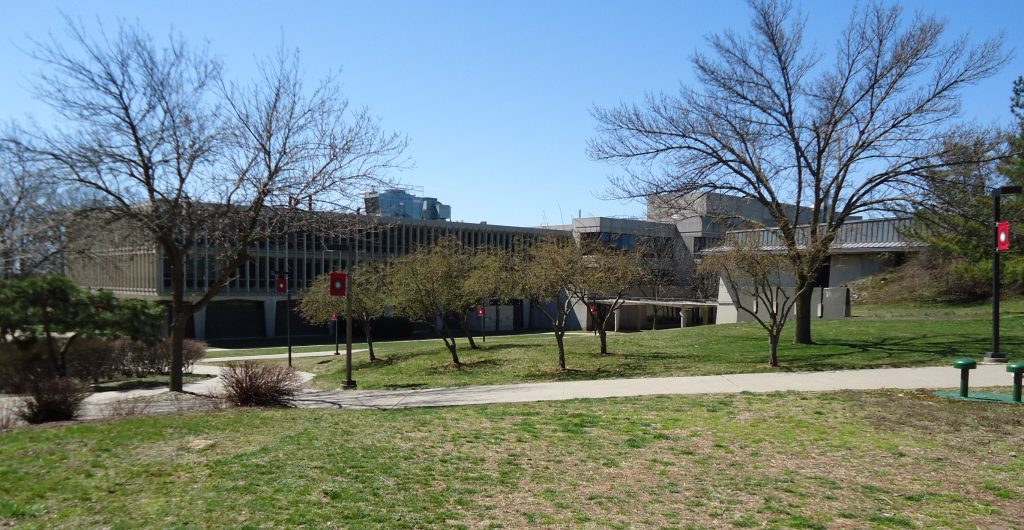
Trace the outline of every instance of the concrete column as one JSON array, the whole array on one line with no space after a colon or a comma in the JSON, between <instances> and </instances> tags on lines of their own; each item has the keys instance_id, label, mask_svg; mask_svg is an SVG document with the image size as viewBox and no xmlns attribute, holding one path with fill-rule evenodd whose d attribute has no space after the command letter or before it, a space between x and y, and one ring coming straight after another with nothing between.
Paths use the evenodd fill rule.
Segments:
<instances>
[{"instance_id":1,"label":"concrete column","mask_svg":"<svg viewBox=\"0 0 1024 530\"><path fill-rule=\"evenodd\" d=\"M203 307L193 315L195 338L199 340L203 340L206 338L205 327L205 320L207 309L207 307Z\"/></svg>"},{"instance_id":2,"label":"concrete column","mask_svg":"<svg viewBox=\"0 0 1024 530\"><path fill-rule=\"evenodd\" d=\"M273 298L264 301L265 332L266 338L271 338L275 337L277 300Z\"/></svg>"},{"instance_id":3,"label":"concrete column","mask_svg":"<svg viewBox=\"0 0 1024 530\"><path fill-rule=\"evenodd\" d=\"M685 329L686 325L687 308L684 307L680 309L680 327Z\"/></svg>"},{"instance_id":4,"label":"concrete column","mask_svg":"<svg viewBox=\"0 0 1024 530\"><path fill-rule=\"evenodd\" d=\"M614 313L614 325L613 329L615 333L619 332L620 326L620 321L621 307L620 309L616 309Z\"/></svg>"}]
</instances>

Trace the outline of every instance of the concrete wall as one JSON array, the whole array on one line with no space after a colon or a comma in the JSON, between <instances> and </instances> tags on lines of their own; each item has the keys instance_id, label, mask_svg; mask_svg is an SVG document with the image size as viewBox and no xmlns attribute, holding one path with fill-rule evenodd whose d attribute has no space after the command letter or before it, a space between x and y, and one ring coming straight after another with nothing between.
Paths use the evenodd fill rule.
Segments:
<instances>
[{"instance_id":1,"label":"concrete wall","mask_svg":"<svg viewBox=\"0 0 1024 530\"><path fill-rule=\"evenodd\" d=\"M498 305L493 305L487 304L485 314L483 319L475 312L471 313L469 320L469 325L472 330L479 332L481 329L481 320L484 321L486 331L489 333L514 331L514 324L516 307L510 304Z\"/></svg>"},{"instance_id":2,"label":"concrete wall","mask_svg":"<svg viewBox=\"0 0 1024 530\"><path fill-rule=\"evenodd\" d=\"M850 317L850 304L849 289L845 287L831 287L829 288L814 288L812 296L813 304L811 317L825 320ZM755 321L754 317L736 305L736 293L720 280L719 289L717 324ZM743 306L756 313L763 318L768 318L769 314L768 308L753 296L743 293L741 297ZM792 287L785 287L786 291L792 296L794 291ZM794 303L792 310L793 315L796 308Z\"/></svg>"},{"instance_id":3,"label":"concrete wall","mask_svg":"<svg viewBox=\"0 0 1024 530\"><path fill-rule=\"evenodd\" d=\"M829 287L836 287L843 286L853 281L885 271L891 266L892 256L884 254L832 254L830 264Z\"/></svg>"},{"instance_id":4,"label":"concrete wall","mask_svg":"<svg viewBox=\"0 0 1024 530\"><path fill-rule=\"evenodd\" d=\"M572 331L580 330L584 329L583 325L586 321L586 304L578 300L567 318L566 329ZM538 308L530 308L529 320L524 320L524 322L529 322L528 329L551 330L552 326L551 321L545 313ZM554 303L547 303L542 305L547 313L554 315L557 310ZM524 306L529 306L530 304L524 302Z\"/></svg>"},{"instance_id":5,"label":"concrete wall","mask_svg":"<svg viewBox=\"0 0 1024 530\"><path fill-rule=\"evenodd\" d=\"M647 203L648 219L653 221L674 223L679 231L684 237L721 236L728 230L754 226L776 226L775 220L764 206L752 198L738 197L721 193L692 193L680 197L650 196ZM796 211L796 206L786 205L787 217L792 218ZM809 218L810 209L803 208L801 219Z\"/></svg>"}]
</instances>

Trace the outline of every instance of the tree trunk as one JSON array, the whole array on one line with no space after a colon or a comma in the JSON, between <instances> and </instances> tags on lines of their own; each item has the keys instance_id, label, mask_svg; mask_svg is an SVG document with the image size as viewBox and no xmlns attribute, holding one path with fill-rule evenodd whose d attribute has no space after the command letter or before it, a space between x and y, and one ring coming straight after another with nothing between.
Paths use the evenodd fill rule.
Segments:
<instances>
[{"instance_id":1,"label":"tree trunk","mask_svg":"<svg viewBox=\"0 0 1024 530\"><path fill-rule=\"evenodd\" d=\"M469 324L468 312L464 311L461 320L464 331L470 345L471 349L479 349L480 347L476 344L472 333L470 329Z\"/></svg>"},{"instance_id":2,"label":"tree trunk","mask_svg":"<svg viewBox=\"0 0 1024 530\"><path fill-rule=\"evenodd\" d=\"M372 333L372 326L370 320L364 320L364 331L366 338L368 347L369 359L372 363L377 360L374 351Z\"/></svg>"},{"instance_id":3,"label":"tree trunk","mask_svg":"<svg viewBox=\"0 0 1024 530\"><path fill-rule=\"evenodd\" d=\"M49 312L48 308L44 305L41 316L43 325L45 345L54 373L58 377L66 377L66 366L62 355L60 355L56 347L56 343L52 336L50 324Z\"/></svg>"},{"instance_id":4,"label":"tree trunk","mask_svg":"<svg viewBox=\"0 0 1024 530\"><path fill-rule=\"evenodd\" d=\"M170 380L169 389L173 392L183 392L183 345L188 319L191 315L182 309L174 313L174 318L172 322L171 343L171 351L172 349L170 372Z\"/></svg>"},{"instance_id":5,"label":"tree trunk","mask_svg":"<svg viewBox=\"0 0 1024 530\"><path fill-rule=\"evenodd\" d=\"M558 348L559 360L559 364L560 370L565 371L566 367L565 352L563 340L564 331L555 330L555 335L556 341Z\"/></svg>"},{"instance_id":6,"label":"tree trunk","mask_svg":"<svg viewBox=\"0 0 1024 530\"><path fill-rule=\"evenodd\" d=\"M62 377L67 377L67 356L71 346L75 340L78 336L78 334L74 332L68 339L63 346L60 351L60 362Z\"/></svg>"},{"instance_id":7,"label":"tree trunk","mask_svg":"<svg viewBox=\"0 0 1024 530\"><path fill-rule=\"evenodd\" d=\"M811 321L813 297L813 284L807 276L800 274L797 277L796 287L797 291L803 290L797 298L796 309L795 344L812 344L811 327Z\"/></svg>"},{"instance_id":8,"label":"tree trunk","mask_svg":"<svg viewBox=\"0 0 1024 530\"><path fill-rule=\"evenodd\" d=\"M607 328L609 321L614 315L614 311L605 311L599 307L596 312L594 324L597 332L600 338L601 355L607 354Z\"/></svg>"},{"instance_id":9,"label":"tree trunk","mask_svg":"<svg viewBox=\"0 0 1024 530\"><path fill-rule=\"evenodd\" d=\"M457 345L453 336L450 340L450 344L448 347L450 352L452 356L452 361L454 365L459 366L461 365L461 363L457 353Z\"/></svg>"},{"instance_id":10,"label":"tree trunk","mask_svg":"<svg viewBox=\"0 0 1024 530\"><path fill-rule=\"evenodd\" d=\"M778 359L777 350L778 344L780 337L781 330L777 333L770 333L769 336L770 355L769 364L770 367L778 367Z\"/></svg>"},{"instance_id":11,"label":"tree trunk","mask_svg":"<svg viewBox=\"0 0 1024 530\"><path fill-rule=\"evenodd\" d=\"M171 244L164 244L165 259L171 262L172 301L171 308L172 319L171 328L171 358L169 390L173 392L181 392L183 388L183 344L188 320L191 315L188 311L188 306L184 300L185 292L184 258Z\"/></svg>"},{"instance_id":12,"label":"tree trunk","mask_svg":"<svg viewBox=\"0 0 1024 530\"><path fill-rule=\"evenodd\" d=\"M457 366L461 365L461 363L457 353L457 347L456 340L448 328L442 317L442 338L451 354L453 364Z\"/></svg>"}]
</instances>

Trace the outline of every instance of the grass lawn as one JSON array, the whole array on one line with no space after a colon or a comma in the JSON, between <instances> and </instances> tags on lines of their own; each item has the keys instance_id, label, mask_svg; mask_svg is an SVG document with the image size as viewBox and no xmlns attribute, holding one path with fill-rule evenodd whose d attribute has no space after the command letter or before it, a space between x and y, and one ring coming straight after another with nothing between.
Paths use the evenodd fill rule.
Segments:
<instances>
[{"instance_id":1,"label":"grass lawn","mask_svg":"<svg viewBox=\"0 0 1024 530\"><path fill-rule=\"evenodd\" d=\"M287 354L287 347L274 346L272 347L248 348L232 349L222 349L208 350L204 357L209 358L234 357L256 355L283 354ZM299 346L293 346L292 353L297 353L334 351L335 345L333 340L329 343ZM353 349L362 349L368 347L364 341L363 343L353 343ZM344 342L341 342L339 350L344 353L346 347Z\"/></svg>"},{"instance_id":2,"label":"grass lawn","mask_svg":"<svg viewBox=\"0 0 1024 530\"><path fill-rule=\"evenodd\" d=\"M552 334L491 336L479 351L470 349L466 340L459 341L462 367L450 365L450 356L439 340L381 343L376 346L379 362L369 363L365 352L354 355L354 377L362 388L417 388L545 381L715 374L774 371L767 366L767 340L764 332L756 323L685 328L613 335L609 336L610 355L600 356L598 338L589 334L571 334L566 337L568 372L557 370L556 346ZM990 347L990 306L978 305L961 307L857 306L851 319L814 322L814 345L793 346L788 333L780 348L781 370L796 371L941 365L965 355L980 358ZM1024 301L1007 302L1001 323L1003 349L1014 359L1024 358ZM337 389L344 379L344 355L337 357L294 359L295 368L317 374L314 384L325 389Z\"/></svg>"},{"instance_id":3,"label":"grass lawn","mask_svg":"<svg viewBox=\"0 0 1024 530\"><path fill-rule=\"evenodd\" d=\"M387 411L236 410L20 430L0 435L0 524L31 528L133 527L510 528L544 527L679 528L733 527L818 528L834 527L879 528L1012 528L1024 518L1024 407L941 400L925 392L860 392L641 398Z\"/></svg>"},{"instance_id":4,"label":"grass lawn","mask_svg":"<svg viewBox=\"0 0 1024 530\"><path fill-rule=\"evenodd\" d=\"M945 304L854 304L851 311L855 317L874 318L894 318L914 320L957 319L991 319L992 310L991 301L951 305ZM1001 317L1024 316L1024 298L1001 299Z\"/></svg>"}]
</instances>

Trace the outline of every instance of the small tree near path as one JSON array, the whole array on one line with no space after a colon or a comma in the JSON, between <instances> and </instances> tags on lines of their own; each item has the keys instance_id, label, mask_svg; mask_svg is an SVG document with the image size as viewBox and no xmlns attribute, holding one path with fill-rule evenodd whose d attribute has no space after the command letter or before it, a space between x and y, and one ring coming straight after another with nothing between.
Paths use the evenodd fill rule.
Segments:
<instances>
[{"instance_id":1,"label":"small tree near path","mask_svg":"<svg viewBox=\"0 0 1024 530\"><path fill-rule=\"evenodd\" d=\"M349 277L349 287L352 293L352 309L354 317L358 319L367 341L370 362L377 360L374 351L373 332L373 322L384 315L388 305L387 291L388 271L387 265L382 262L366 260L361 262L355 266ZM298 311L306 320L314 324L325 325L336 315L338 319L335 325L340 325L341 320L346 317L346 297L330 296L330 274L325 274L316 278L311 286L303 295L298 305Z\"/></svg>"},{"instance_id":2,"label":"small tree near path","mask_svg":"<svg viewBox=\"0 0 1024 530\"><path fill-rule=\"evenodd\" d=\"M769 341L769 366L778 367L778 344L784 327L801 292L790 287L785 287L785 283L793 278L792 264L784 255L760 251L753 245L734 243L728 249L711 253L705 257L701 265L702 272L711 272L719 274L726 286L733 295L736 308L751 316L767 332Z\"/></svg>"},{"instance_id":3,"label":"small tree near path","mask_svg":"<svg viewBox=\"0 0 1024 530\"><path fill-rule=\"evenodd\" d=\"M447 322L448 315L466 310L465 282L470 269L470 256L458 241L452 238L445 238L431 246L422 248L395 261L390 268L389 298L393 302L396 313L413 320L423 320L430 323L449 351L454 365L461 365L454 333ZM440 326L435 325L439 320Z\"/></svg>"},{"instance_id":4,"label":"small tree near path","mask_svg":"<svg viewBox=\"0 0 1024 530\"><path fill-rule=\"evenodd\" d=\"M578 294L581 290L585 292L589 273L584 252L575 242L545 238L530 248L521 264L520 275L520 282L523 287L523 294L530 299L532 306L549 320L557 342L559 369L567 370L564 343L564 337L569 318L575 305L583 301Z\"/></svg>"},{"instance_id":5,"label":"small tree near path","mask_svg":"<svg viewBox=\"0 0 1024 530\"><path fill-rule=\"evenodd\" d=\"M586 274L584 279L568 286L568 290L574 298L590 302L589 298L595 295L601 298L602 303L595 303L592 307L592 316L599 335L601 354L608 354L607 345L607 329L617 310L625 304L627 295L642 284L649 275L643 265L643 249L620 250L598 242L587 243L581 242Z\"/></svg>"},{"instance_id":6,"label":"small tree near path","mask_svg":"<svg viewBox=\"0 0 1024 530\"><path fill-rule=\"evenodd\" d=\"M463 323L472 348L477 348L469 330L468 321L468 316L477 305L485 303L489 299L504 301L521 298L521 288L516 280L515 269L515 260L513 252L500 249L487 249L479 251L471 257L471 268L464 282L467 307L463 314Z\"/></svg>"}]
</instances>

